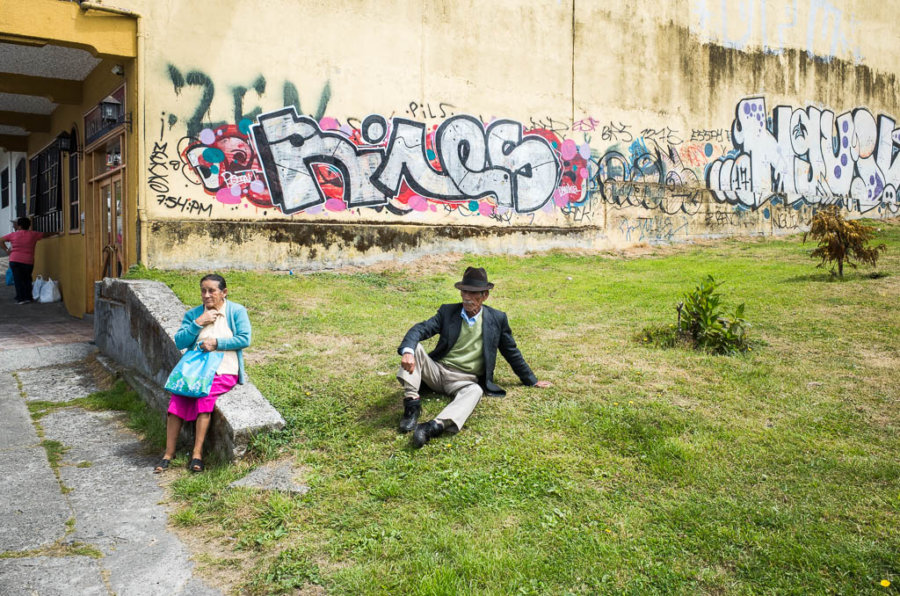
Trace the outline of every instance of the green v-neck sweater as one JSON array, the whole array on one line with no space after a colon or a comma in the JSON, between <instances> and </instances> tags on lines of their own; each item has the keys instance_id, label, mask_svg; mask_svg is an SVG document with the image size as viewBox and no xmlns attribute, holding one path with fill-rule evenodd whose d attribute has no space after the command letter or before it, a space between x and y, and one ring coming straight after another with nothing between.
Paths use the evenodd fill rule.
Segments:
<instances>
[{"instance_id":1,"label":"green v-neck sweater","mask_svg":"<svg viewBox=\"0 0 900 596\"><path fill-rule=\"evenodd\" d=\"M483 314L477 318L475 325L469 326L464 320L461 325L460 334L455 344L441 361L444 364L468 373L480 376L484 373L484 365L482 331Z\"/></svg>"}]
</instances>

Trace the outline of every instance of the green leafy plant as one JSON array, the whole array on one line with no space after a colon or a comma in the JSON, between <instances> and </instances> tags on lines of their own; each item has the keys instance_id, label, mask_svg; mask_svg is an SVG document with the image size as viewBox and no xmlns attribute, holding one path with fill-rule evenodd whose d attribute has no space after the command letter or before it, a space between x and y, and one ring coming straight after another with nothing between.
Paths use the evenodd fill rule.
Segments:
<instances>
[{"instance_id":1,"label":"green leafy plant","mask_svg":"<svg viewBox=\"0 0 900 596\"><path fill-rule=\"evenodd\" d=\"M639 341L661 347L671 347L680 346L706 350L718 354L733 354L751 349L748 334L750 324L743 318L745 305L742 303L729 312L723 304L721 294L715 291L720 285L712 276L706 276L694 290L685 294L682 301L676 306L677 316L677 324L643 328L638 337Z\"/></svg>"},{"instance_id":2,"label":"green leafy plant","mask_svg":"<svg viewBox=\"0 0 900 596\"><path fill-rule=\"evenodd\" d=\"M710 274L692 291L685 294L683 300L678 309L679 314L678 331L686 334L693 340L695 347L719 354L730 354L746 350L749 346L747 335L750 326L744 318L744 302L728 312L722 302L722 295L715 290L722 284L716 282Z\"/></svg>"},{"instance_id":3,"label":"green leafy plant","mask_svg":"<svg viewBox=\"0 0 900 596\"><path fill-rule=\"evenodd\" d=\"M810 230L803 235L804 244L808 236L818 242L818 246L810 253L810 257L822 259L817 267L822 267L829 263L837 263L837 277L843 278L843 267L845 262L855 269L857 265L850 259L852 258L876 268L879 254L887 249L883 243L873 247L868 246L869 241L875 236L875 231L859 222L844 219L842 212L837 206L832 205L816 213L812 218ZM835 276L835 270L832 264L831 273Z\"/></svg>"}]
</instances>

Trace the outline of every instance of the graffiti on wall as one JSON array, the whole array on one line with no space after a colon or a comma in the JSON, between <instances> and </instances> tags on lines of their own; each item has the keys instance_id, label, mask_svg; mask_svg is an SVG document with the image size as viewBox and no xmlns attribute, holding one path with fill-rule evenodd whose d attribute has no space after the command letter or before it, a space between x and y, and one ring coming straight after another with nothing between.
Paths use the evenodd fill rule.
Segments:
<instances>
[{"instance_id":1,"label":"graffiti on wall","mask_svg":"<svg viewBox=\"0 0 900 596\"><path fill-rule=\"evenodd\" d=\"M286 214L384 207L397 214L441 208L501 219L506 212L522 213L565 207L582 200L588 177L589 146L563 140L549 130L523 130L521 123L498 119L486 125L469 115L454 116L430 128L411 120L373 115L363 120L361 129L353 129L329 117L318 121L290 107L257 116L257 125L246 119L237 124L201 129L196 137L183 137L177 146L184 176L222 204L234 205L244 202L258 208L275 208ZM151 188L158 190L160 164L151 163Z\"/></svg>"},{"instance_id":2,"label":"graffiti on wall","mask_svg":"<svg viewBox=\"0 0 900 596\"><path fill-rule=\"evenodd\" d=\"M379 115L367 116L357 134L347 135L340 131L323 131L314 119L298 115L292 107L258 116L258 123L252 127L255 144L259 149L274 203L288 214L325 204L329 198L313 169L315 165L326 165L337 170L342 180L341 200L349 208L385 205L407 187L421 199L449 203L468 203L488 200L492 206L527 213L538 210L550 201L559 186L562 173L561 156L567 151L552 133L535 131L524 133L521 123L497 119L486 126L473 116L459 115L448 118L430 132L425 124L402 118L387 119ZM578 197L585 177L576 175L567 179ZM572 164L578 153L567 156L568 168L585 171L585 160Z\"/></svg>"},{"instance_id":3,"label":"graffiti on wall","mask_svg":"<svg viewBox=\"0 0 900 596\"><path fill-rule=\"evenodd\" d=\"M190 182L201 185L206 193L215 196L219 203L228 205L239 204L245 200L256 207L265 208L271 207L272 203L255 148L248 137L251 121L243 118L238 125L223 124L214 128L204 128L194 137L183 137L179 145L178 153L184 163L183 172Z\"/></svg>"},{"instance_id":4,"label":"graffiti on wall","mask_svg":"<svg viewBox=\"0 0 900 596\"><path fill-rule=\"evenodd\" d=\"M618 229L627 242L643 242L654 244L671 242L678 237L687 237L689 233L690 218L685 215L678 216L662 215L652 215L652 216L632 218L623 218L619 223Z\"/></svg>"},{"instance_id":5,"label":"graffiti on wall","mask_svg":"<svg viewBox=\"0 0 900 596\"><path fill-rule=\"evenodd\" d=\"M734 151L709 165L706 171L706 183L719 200L754 210L775 195L817 204L837 204L862 212L882 207L897 213L897 189L900 184L900 162L897 158L897 149L900 145L900 132L893 118L886 115L873 116L866 108L858 108L836 116L832 111L811 106L804 109L778 105L768 119L764 98L757 97L740 100L732 128Z\"/></svg>"},{"instance_id":6,"label":"graffiti on wall","mask_svg":"<svg viewBox=\"0 0 900 596\"><path fill-rule=\"evenodd\" d=\"M330 84L323 86L315 113L302 113L296 87L287 80L279 88L278 109L266 112L260 104L270 84L261 76L248 78L247 84L217 87L208 75L193 70L185 74L170 64L167 72L180 105L179 113L161 114L159 139L149 151L147 182L159 205L182 213L212 216L214 206L310 215L343 212L361 215L371 211L399 216L427 213L489 218L502 223L529 224L539 212L561 217L571 223L586 223L604 209L645 209L653 216L692 216L703 212L707 229L748 228L759 218L734 218L727 213L754 212L778 227L792 228L791 209L805 218L803 206L835 203L853 211L898 211L900 132L892 117L858 108L837 116L826 108L777 106L769 116L763 97L740 99L730 128L702 127L683 129L662 122L650 128L588 114L574 120L544 115L521 121L465 114L447 101L411 101L391 114L336 118L324 115L330 99ZM652 235L646 221L623 227L623 235ZM202 193L177 194L175 181L202 189ZM212 105L216 114L233 114L234 122L211 120Z\"/></svg>"},{"instance_id":7,"label":"graffiti on wall","mask_svg":"<svg viewBox=\"0 0 900 596\"><path fill-rule=\"evenodd\" d=\"M775 7L763 0L742 0L738 2L717 2L713 0L691 0L691 27L692 33L714 40L724 46L741 50L748 48L758 39L765 50L777 54L789 47L805 48L808 58L828 61L836 57L852 58L857 64L863 60L859 43L860 33L859 24L853 14L826 0L793 0Z\"/></svg>"}]
</instances>

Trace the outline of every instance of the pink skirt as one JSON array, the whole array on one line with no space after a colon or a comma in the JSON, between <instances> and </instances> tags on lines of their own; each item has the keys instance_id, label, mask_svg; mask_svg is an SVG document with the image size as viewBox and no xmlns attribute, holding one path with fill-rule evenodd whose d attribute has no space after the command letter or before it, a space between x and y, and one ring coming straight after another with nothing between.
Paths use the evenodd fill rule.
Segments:
<instances>
[{"instance_id":1,"label":"pink skirt","mask_svg":"<svg viewBox=\"0 0 900 596\"><path fill-rule=\"evenodd\" d=\"M214 409L217 397L231 390L238 381L238 375L220 375L216 374L208 396L197 398L187 397L171 393L168 412L186 421L195 421L200 413L211 413Z\"/></svg>"}]
</instances>

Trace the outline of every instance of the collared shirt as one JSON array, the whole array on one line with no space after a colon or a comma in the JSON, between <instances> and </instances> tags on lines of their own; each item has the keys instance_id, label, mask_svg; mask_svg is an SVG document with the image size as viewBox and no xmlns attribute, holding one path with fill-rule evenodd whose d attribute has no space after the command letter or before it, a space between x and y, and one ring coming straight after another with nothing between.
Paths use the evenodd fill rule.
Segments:
<instances>
[{"instance_id":1,"label":"collared shirt","mask_svg":"<svg viewBox=\"0 0 900 596\"><path fill-rule=\"evenodd\" d=\"M461 315L463 319L470 328L475 325L478 319L481 315L483 311L483 308L479 309L478 313L475 315L470 317L467 313L464 306L461 311Z\"/></svg>"}]
</instances>

